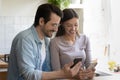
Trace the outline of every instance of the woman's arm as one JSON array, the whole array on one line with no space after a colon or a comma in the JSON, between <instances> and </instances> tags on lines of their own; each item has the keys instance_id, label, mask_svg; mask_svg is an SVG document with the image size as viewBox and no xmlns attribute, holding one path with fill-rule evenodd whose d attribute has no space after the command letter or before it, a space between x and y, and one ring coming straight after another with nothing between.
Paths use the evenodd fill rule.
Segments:
<instances>
[{"instance_id":1,"label":"woman's arm","mask_svg":"<svg viewBox=\"0 0 120 80\"><path fill-rule=\"evenodd\" d=\"M52 39L50 43L50 50L51 60L51 64L52 70L57 70L61 69L60 59L59 50L59 49L56 39Z\"/></svg>"},{"instance_id":2,"label":"woman's arm","mask_svg":"<svg viewBox=\"0 0 120 80\"><path fill-rule=\"evenodd\" d=\"M85 63L86 68L90 65L91 61L91 48L89 38L85 36L86 39L85 40L86 49L85 47L86 58Z\"/></svg>"}]
</instances>

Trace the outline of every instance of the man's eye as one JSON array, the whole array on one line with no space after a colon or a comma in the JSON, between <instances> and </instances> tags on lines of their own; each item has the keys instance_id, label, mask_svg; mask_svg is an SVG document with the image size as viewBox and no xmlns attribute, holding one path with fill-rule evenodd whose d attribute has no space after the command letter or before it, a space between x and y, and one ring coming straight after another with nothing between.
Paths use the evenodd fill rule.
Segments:
<instances>
[{"instance_id":1,"label":"man's eye","mask_svg":"<svg viewBox=\"0 0 120 80\"><path fill-rule=\"evenodd\" d=\"M52 26L57 27L61 24L54 23L53 25L52 23Z\"/></svg>"},{"instance_id":2,"label":"man's eye","mask_svg":"<svg viewBox=\"0 0 120 80\"><path fill-rule=\"evenodd\" d=\"M57 24L53 24L53 26L57 26Z\"/></svg>"}]
</instances>

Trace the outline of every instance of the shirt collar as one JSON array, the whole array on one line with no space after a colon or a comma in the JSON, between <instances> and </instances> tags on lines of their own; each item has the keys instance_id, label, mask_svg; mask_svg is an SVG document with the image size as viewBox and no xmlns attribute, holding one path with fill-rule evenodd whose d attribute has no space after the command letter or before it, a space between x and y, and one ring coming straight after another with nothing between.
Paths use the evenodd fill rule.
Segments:
<instances>
[{"instance_id":1,"label":"shirt collar","mask_svg":"<svg viewBox=\"0 0 120 80\"><path fill-rule=\"evenodd\" d=\"M35 27L36 26L32 25L31 28L33 35L34 38L37 43L42 43L39 37ZM49 45L50 38L46 37L43 39L45 40L45 44L48 45Z\"/></svg>"},{"instance_id":2,"label":"shirt collar","mask_svg":"<svg viewBox=\"0 0 120 80\"><path fill-rule=\"evenodd\" d=\"M31 28L33 35L34 38L37 43L41 43L40 39L36 30L36 29L34 25L32 25Z\"/></svg>"}]
</instances>

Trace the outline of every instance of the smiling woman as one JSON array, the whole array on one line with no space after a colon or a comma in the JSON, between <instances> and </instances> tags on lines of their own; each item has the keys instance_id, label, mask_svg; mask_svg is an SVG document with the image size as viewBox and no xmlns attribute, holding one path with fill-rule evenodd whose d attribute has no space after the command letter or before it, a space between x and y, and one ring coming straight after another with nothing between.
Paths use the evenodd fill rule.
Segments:
<instances>
[{"instance_id":1,"label":"smiling woman","mask_svg":"<svg viewBox=\"0 0 120 80\"><path fill-rule=\"evenodd\" d=\"M82 66L83 68L87 68L89 65L91 61L91 52L89 39L86 35L82 34L79 34L79 29L78 31L79 23L79 18L77 14L73 9L69 8L70 9L64 9L63 11L63 15L64 15L60 22L61 22L61 25L59 27L55 37L52 39L51 40L50 45L51 59L51 63L52 69L56 71L57 70L62 69L65 64L71 62L76 58L82 58L82 62L81 60ZM93 72L90 74L93 74L95 72L91 69L90 71L87 70L86 69L87 73ZM89 77L85 74L85 76L83 75L83 77ZM92 79L92 75L90 76ZM81 74L82 76L82 73L80 73Z\"/></svg>"}]
</instances>

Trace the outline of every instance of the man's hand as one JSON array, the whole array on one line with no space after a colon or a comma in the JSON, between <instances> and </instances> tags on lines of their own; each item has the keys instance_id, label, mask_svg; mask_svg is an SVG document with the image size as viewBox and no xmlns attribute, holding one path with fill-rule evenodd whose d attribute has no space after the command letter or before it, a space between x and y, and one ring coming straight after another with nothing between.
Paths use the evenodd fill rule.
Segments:
<instances>
[{"instance_id":1,"label":"man's hand","mask_svg":"<svg viewBox=\"0 0 120 80\"><path fill-rule=\"evenodd\" d=\"M72 78L76 75L78 74L82 64L81 63L80 61L79 63L77 63L73 68L69 68L73 65L73 63L65 64L65 67L64 65L63 69L65 73L68 77L68 78Z\"/></svg>"}]
</instances>

